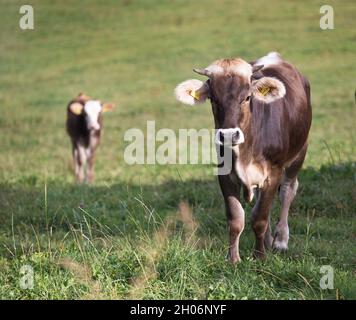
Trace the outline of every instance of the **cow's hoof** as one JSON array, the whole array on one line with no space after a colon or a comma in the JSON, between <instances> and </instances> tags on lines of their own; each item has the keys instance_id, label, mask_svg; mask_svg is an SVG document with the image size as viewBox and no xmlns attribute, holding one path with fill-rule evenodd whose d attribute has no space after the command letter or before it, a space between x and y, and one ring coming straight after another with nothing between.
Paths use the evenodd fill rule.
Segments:
<instances>
[{"instance_id":1,"label":"cow's hoof","mask_svg":"<svg viewBox=\"0 0 356 320\"><path fill-rule=\"evenodd\" d=\"M231 263L234 265L239 264L241 262L241 258L239 257L235 257L234 259L230 259Z\"/></svg>"},{"instance_id":2,"label":"cow's hoof","mask_svg":"<svg viewBox=\"0 0 356 320\"><path fill-rule=\"evenodd\" d=\"M288 250L288 238L283 238L278 236L280 235L277 234L274 239L272 246L274 252L284 252Z\"/></svg>"},{"instance_id":3,"label":"cow's hoof","mask_svg":"<svg viewBox=\"0 0 356 320\"><path fill-rule=\"evenodd\" d=\"M274 238L272 245L273 250L279 252L283 252L287 250L288 249L289 233L288 227L282 226L282 227L277 225L276 228L276 230Z\"/></svg>"},{"instance_id":4,"label":"cow's hoof","mask_svg":"<svg viewBox=\"0 0 356 320\"><path fill-rule=\"evenodd\" d=\"M226 259L225 260L233 264L233 265L237 264L241 262L241 260L240 256L236 255L238 256L232 256L228 253L226 256Z\"/></svg>"},{"instance_id":5,"label":"cow's hoof","mask_svg":"<svg viewBox=\"0 0 356 320\"><path fill-rule=\"evenodd\" d=\"M273 244L273 251L278 252L284 252L288 250L288 243L285 241L281 241L275 240Z\"/></svg>"},{"instance_id":6,"label":"cow's hoof","mask_svg":"<svg viewBox=\"0 0 356 320\"><path fill-rule=\"evenodd\" d=\"M261 260L265 260L266 258L266 253L258 250L254 250L253 255L254 259Z\"/></svg>"},{"instance_id":7,"label":"cow's hoof","mask_svg":"<svg viewBox=\"0 0 356 320\"><path fill-rule=\"evenodd\" d=\"M269 234L270 235L265 235L264 241L264 245L267 250L271 250L272 249L273 241L274 240L272 236Z\"/></svg>"}]
</instances>

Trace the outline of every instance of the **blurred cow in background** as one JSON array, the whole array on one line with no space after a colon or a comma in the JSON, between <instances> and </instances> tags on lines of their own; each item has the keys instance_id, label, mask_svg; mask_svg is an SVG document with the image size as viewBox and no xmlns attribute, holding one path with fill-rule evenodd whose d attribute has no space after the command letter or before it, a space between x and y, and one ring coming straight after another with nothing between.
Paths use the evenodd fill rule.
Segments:
<instances>
[{"instance_id":1,"label":"blurred cow in background","mask_svg":"<svg viewBox=\"0 0 356 320\"><path fill-rule=\"evenodd\" d=\"M93 165L94 167L94 153L100 142L102 127L102 112L111 111L115 105L111 103L103 103L98 100L94 100L90 97L84 94L80 93L77 97L70 101L67 108L67 117L66 126L67 132L70 137L72 144L73 159L74 163L76 179L80 183L84 182L86 177L87 182L91 183L94 178ZM85 176L85 165L87 165Z\"/></svg>"}]
</instances>

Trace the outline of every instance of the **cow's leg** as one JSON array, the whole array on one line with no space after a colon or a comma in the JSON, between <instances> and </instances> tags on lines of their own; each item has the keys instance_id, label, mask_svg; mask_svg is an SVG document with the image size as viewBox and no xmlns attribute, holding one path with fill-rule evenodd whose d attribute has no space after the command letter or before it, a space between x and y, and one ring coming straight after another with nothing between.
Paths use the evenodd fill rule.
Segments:
<instances>
[{"instance_id":1,"label":"cow's leg","mask_svg":"<svg viewBox=\"0 0 356 320\"><path fill-rule=\"evenodd\" d=\"M279 192L279 197L281 204L281 210L279 220L276 226L273 243L273 249L280 251L288 250L289 232L288 221L289 209L292 202L297 192L298 187L298 183L297 176L300 169L302 167L307 149L307 143L305 145L296 158L289 167L286 168L283 177Z\"/></svg>"},{"instance_id":2,"label":"cow's leg","mask_svg":"<svg viewBox=\"0 0 356 320\"><path fill-rule=\"evenodd\" d=\"M272 206L274 196L278 188L280 182L281 174L281 170L274 170L269 179L265 182L263 187L260 189L259 196L254 207L252 211L252 227L254 231L256 239L254 254L256 258L265 258L265 237L268 237L269 219L270 210Z\"/></svg>"},{"instance_id":3,"label":"cow's leg","mask_svg":"<svg viewBox=\"0 0 356 320\"><path fill-rule=\"evenodd\" d=\"M73 143L72 152L73 163L75 175L77 177L79 169L78 158L78 150L74 144Z\"/></svg>"},{"instance_id":4,"label":"cow's leg","mask_svg":"<svg viewBox=\"0 0 356 320\"><path fill-rule=\"evenodd\" d=\"M264 241L264 245L267 250L272 249L273 238L272 233L270 218L270 216L269 214L268 221L268 226L265 234ZM260 190L257 188L255 188L254 191L255 195L255 199L259 199Z\"/></svg>"},{"instance_id":5,"label":"cow's leg","mask_svg":"<svg viewBox=\"0 0 356 320\"><path fill-rule=\"evenodd\" d=\"M284 173L282 184L280 185L279 197L281 204L281 210L279 220L276 226L273 243L273 249L280 251L287 250L288 246L289 234L288 220L289 210L291 204L296 194L298 186L298 182L296 177L293 179L288 178Z\"/></svg>"},{"instance_id":6,"label":"cow's leg","mask_svg":"<svg viewBox=\"0 0 356 320\"><path fill-rule=\"evenodd\" d=\"M89 149L87 149L87 177L88 183L92 183L94 179L94 152Z\"/></svg>"},{"instance_id":7,"label":"cow's leg","mask_svg":"<svg viewBox=\"0 0 356 320\"><path fill-rule=\"evenodd\" d=\"M92 183L94 179L94 163L95 151L99 145L100 141L100 131L90 135L89 145L86 150L88 164L87 169L87 179L88 183Z\"/></svg>"},{"instance_id":8,"label":"cow's leg","mask_svg":"<svg viewBox=\"0 0 356 320\"><path fill-rule=\"evenodd\" d=\"M73 156L75 168L75 171L76 179L78 183L82 183L83 182L85 177L84 172L84 168L86 160L86 156L84 147L80 145L76 145L73 149Z\"/></svg>"},{"instance_id":9,"label":"cow's leg","mask_svg":"<svg viewBox=\"0 0 356 320\"><path fill-rule=\"evenodd\" d=\"M239 247L239 239L242 232L244 228L245 221L245 216L244 211L241 205L239 200L240 192L240 185L233 183L229 176L230 175L219 175L219 181L222 193L224 197L226 212L228 222L229 236L229 250L228 255L230 260L233 264L240 262Z\"/></svg>"},{"instance_id":10,"label":"cow's leg","mask_svg":"<svg viewBox=\"0 0 356 320\"><path fill-rule=\"evenodd\" d=\"M268 225L264 239L264 244L265 248L269 250L272 249L273 239L271 225L270 216L269 214L268 221Z\"/></svg>"},{"instance_id":11,"label":"cow's leg","mask_svg":"<svg viewBox=\"0 0 356 320\"><path fill-rule=\"evenodd\" d=\"M74 146L73 144L73 150L72 154L73 156L73 160L75 172L76 181L78 182L82 182L83 181L83 177L82 164L81 160L78 146Z\"/></svg>"}]
</instances>

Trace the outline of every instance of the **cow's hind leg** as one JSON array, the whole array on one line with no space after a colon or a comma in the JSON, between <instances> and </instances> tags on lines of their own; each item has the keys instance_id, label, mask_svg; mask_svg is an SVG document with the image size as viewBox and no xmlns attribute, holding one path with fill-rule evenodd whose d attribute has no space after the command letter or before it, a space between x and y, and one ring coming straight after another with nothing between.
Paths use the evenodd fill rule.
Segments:
<instances>
[{"instance_id":1,"label":"cow's hind leg","mask_svg":"<svg viewBox=\"0 0 356 320\"><path fill-rule=\"evenodd\" d=\"M299 171L303 164L307 148L307 143L300 152L297 157L287 169L286 167L283 177L279 192L279 197L281 204L281 210L279 220L276 226L272 248L278 251L284 251L288 249L289 233L288 221L289 211L290 206L296 195L298 187L298 183L297 176Z\"/></svg>"}]
</instances>

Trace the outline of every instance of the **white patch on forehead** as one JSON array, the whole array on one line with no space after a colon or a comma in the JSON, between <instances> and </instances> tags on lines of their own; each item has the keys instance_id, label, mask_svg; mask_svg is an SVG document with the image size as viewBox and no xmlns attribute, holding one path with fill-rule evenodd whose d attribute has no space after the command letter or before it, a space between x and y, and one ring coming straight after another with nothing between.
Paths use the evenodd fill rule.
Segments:
<instances>
[{"instance_id":1,"label":"white patch on forehead","mask_svg":"<svg viewBox=\"0 0 356 320\"><path fill-rule=\"evenodd\" d=\"M267 56L262 57L256 61L255 65L264 65L265 67L271 65L279 64L282 60L281 55L277 52L271 52L266 55Z\"/></svg>"},{"instance_id":2,"label":"white patch on forehead","mask_svg":"<svg viewBox=\"0 0 356 320\"><path fill-rule=\"evenodd\" d=\"M89 131L90 129L99 130L100 128L100 124L98 123L99 115L100 111L101 113L102 107L100 101L96 100L90 100L85 103L84 109L87 116L87 123Z\"/></svg>"},{"instance_id":3,"label":"white patch on forehead","mask_svg":"<svg viewBox=\"0 0 356 320\"><path fill-rule=\"evenodd\" d=\"M246 63L241 63L228 68L229 72L240 75L241 76L249 79L251 77L252 73L252 67L250 64Z\"/></svg>"},{"instance_id":4,"label":"white patch on forehead","mask_svg":"<svg viewBox=\"0 0 356 320\"><path fill-rule=\"evenodd\" d=\"M85 110L87 114L98 114L101 110L101 106L100 101L96 100L91 100L87 101L84 107Z\"/></svg>"},{"instance_id":5,"label":"white patch on forehead","mask_svg":"<svg viewBox=\"0 0 356 320\"><path fill-rule=\"evenodd\" d=\"M240 76L248 78L252 75L252 66L246 62L242 61L240 63L234 64L224 69L223 67L216 64L212 64L208 66L205 70L209 71L214 74L222 74L225 72L227 73L240 75Z\"/></svg>"}]
</instances>

